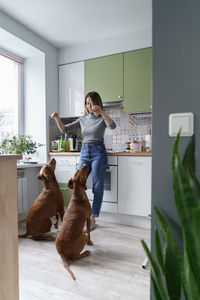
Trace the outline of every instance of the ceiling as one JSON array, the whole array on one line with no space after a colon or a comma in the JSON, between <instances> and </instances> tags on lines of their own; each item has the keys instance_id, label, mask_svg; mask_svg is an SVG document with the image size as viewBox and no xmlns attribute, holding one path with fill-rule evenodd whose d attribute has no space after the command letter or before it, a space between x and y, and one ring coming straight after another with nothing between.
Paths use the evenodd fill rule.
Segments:
<instances>
[{"instance_id":1,"label":"ceiling","mask_svg":"<svg viewBox=\"0 0 200 300\"><path fill-rule=\"evenodd\" d=\"M152 0L13 0L0 0L0 10L7 14L28 28L42 37L56 47L60 48L101 39L134 31L143 28L152 26Z\"/></svg>"}]
</instances>

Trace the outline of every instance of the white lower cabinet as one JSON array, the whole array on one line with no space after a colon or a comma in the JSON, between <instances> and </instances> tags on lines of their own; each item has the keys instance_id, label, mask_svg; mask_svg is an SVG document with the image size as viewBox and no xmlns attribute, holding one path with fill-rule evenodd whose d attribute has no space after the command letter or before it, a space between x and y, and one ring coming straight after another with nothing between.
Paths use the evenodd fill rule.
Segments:
<instances>
[{"instance_id":1,"label":"white lower cabinet","mask_svg":"<svg viewBox=\"0 0 200 300\"><path fill-rule=\"evenodd\" d=\"M76 170L76 156L52 156L55 158L56 162L56 164L55 175L58 182L61 183L67 184L69 180L74 174Z\"/></svg>"},{"instance_id":2,"label":"white lower cabinet","mask_svg":"<svg viewBox=\"0 0 200 300\"><path fill-rule=\"evenodd\" d=\"M130 215L141 216L147 217L151 212L151 157L135 156L118 156L118 179L114 186L118 191L118 204L115 198L107 202L103 201L101 211L108 212ZM50 156L55 158L57 163L56 164L55 174L64 198L65 206L67 206L71 198L72 190L68 188L67 184L69 180L74 174L76 170L76 165L79 160L79 156L72 155L68 156L58 156ZM89 185L87 189L90 189ZM92 204L92 200L90 203Z\"/></svg>"},{"instance_id":3,"label":"white lower cabinet","mask_svg":"<svg viewBox=\"0 0 200 300\"><path fill-rule=\"evenodd\" d=\"M27 196L27 179L28 178L24 177L24 170L18 170L17 174L18 178L17 177L18 191L18 213L23 213L21 212L25 211L26 202Z\"/></svg>"},{"instance_id":4,"label":"white lower cabinet","mask_svg":"<svg viewBox=\"0 0 200 300\"><path fill-rule=\"evenodd\" d=\"M118 159L118 213L122 214L126 214L140 216L148 216L151 212L151 157L125 157L119 156Z\"/></svg>"},{"instance_id":5,"label":"white lower cabinet","mask_svg":"<svg viewBox=\"0 0 200 300\"><path fill-rule=\"evenodd\" d=\"M72 190L67 186L68 182L74 174L76 170L77 157L75 156L52 156L54 157L56 161L56 165L55 174L57 180L64 199L64 203L66 207L67 207L71 198L72 192Z\"/></svg>"}]
</instances>

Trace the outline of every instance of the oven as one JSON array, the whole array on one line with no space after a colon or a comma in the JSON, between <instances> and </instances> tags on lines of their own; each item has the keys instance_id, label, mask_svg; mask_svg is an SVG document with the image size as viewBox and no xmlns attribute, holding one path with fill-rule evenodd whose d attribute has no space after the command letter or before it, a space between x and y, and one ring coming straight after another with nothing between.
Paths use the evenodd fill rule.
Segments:
<instances>
[{"instance_id":1,"label":"oven","mask_svg":"<svg viewBox=\"0 0 200 300\"><path fill-rule=\"evenodd\" d=\"M102 205L102 211L113 212L117 212L117 208L118 198L117 191L118 171L117 156L108 156L108 163L105 176L104 179L104 193ZM87 188L86 192L91 204L92 204L93 199L92 186L92 173L90 173L86 183Z\"/></svg>"}]
</instances>

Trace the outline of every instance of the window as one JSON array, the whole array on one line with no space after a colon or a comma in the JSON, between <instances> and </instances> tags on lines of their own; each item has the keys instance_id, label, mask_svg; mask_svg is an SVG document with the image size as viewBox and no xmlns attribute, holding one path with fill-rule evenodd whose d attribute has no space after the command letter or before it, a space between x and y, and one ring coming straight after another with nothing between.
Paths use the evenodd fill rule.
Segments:
<instances>
[{"instance_id":1,"label":"window","mask_svg":"<svg viewBox=\"0 0 200 300\"><path fill-rule=\"evenodd\" d=\"M23 114L22 107L23 107L22 102L22 65L23 61L17 59L0 51L0 141L5 138L8 138L12 136L17 134L21 134L23 130L23 117L22 119Z\"/></svg>"}]
</instances>

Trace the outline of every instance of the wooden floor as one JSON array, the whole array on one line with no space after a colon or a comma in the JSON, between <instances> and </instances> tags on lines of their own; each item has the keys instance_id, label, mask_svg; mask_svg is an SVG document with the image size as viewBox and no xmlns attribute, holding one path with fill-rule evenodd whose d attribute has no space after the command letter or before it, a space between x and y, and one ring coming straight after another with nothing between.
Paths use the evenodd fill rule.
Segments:
<instances>
[{"instance_id":1,"label":"wooden floor","mask_svg":"<svg viewBox=\"0 0 200 300\"><path fill-rule=\"evenodd\" d=\"M20 300L62 300L66 299L85 300L96 300L100 299L105 300L150 300L150 278L149 267L142 269L141 265L145 257L143 249L140 242L141 238L145 240L149 246L150 236L150 231L146 229L142 229L121 225L99 222L95 230L91 232L91 238L94 244L93 246L86 246L85 249L91 250L91 256L79 260L75 262L70 262L70 266L76 277L76 282L74 282L69 274L65 269L57 252L55 246L55 242L49 241L34 241L31 239L19 239L19 266L20 288ZM19 223L19 233L24 233L25 222ZM55 229L53 234L56 235Z\"/></svg>"}]
</instances>

